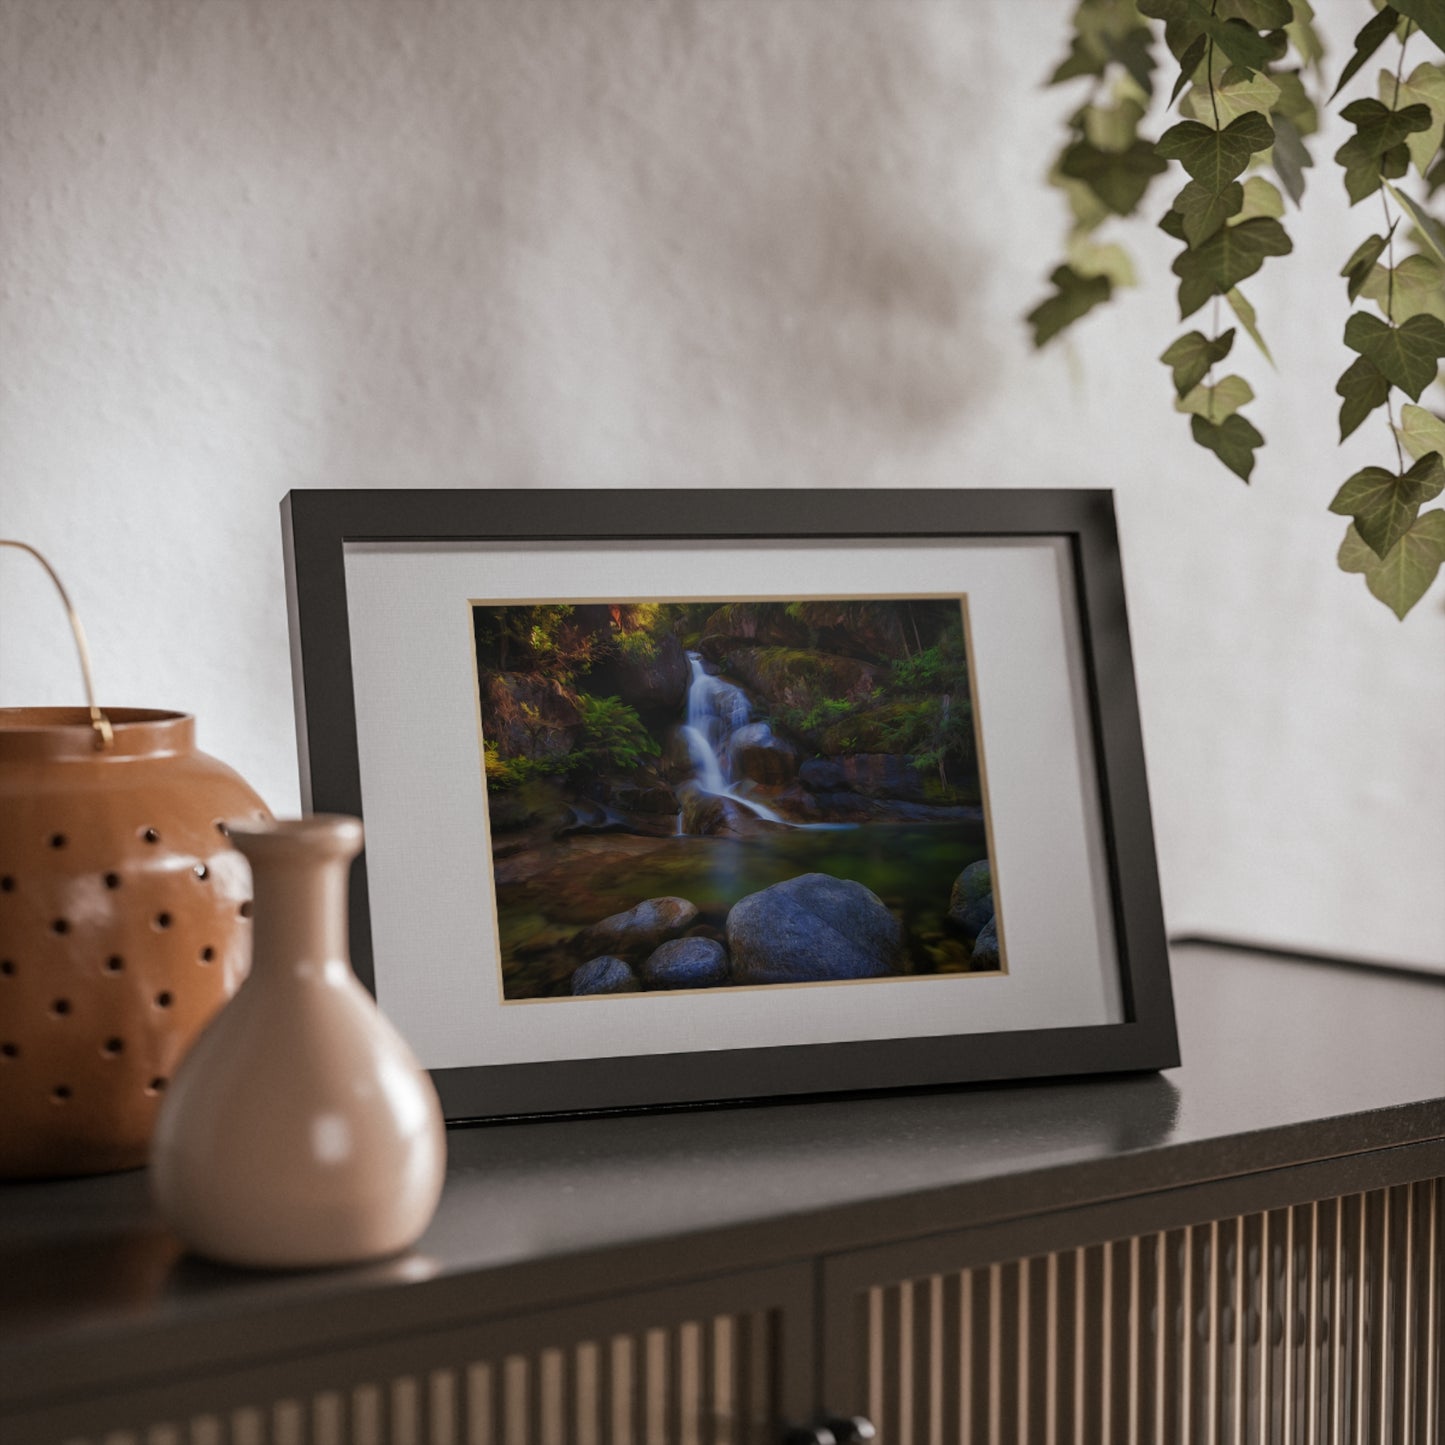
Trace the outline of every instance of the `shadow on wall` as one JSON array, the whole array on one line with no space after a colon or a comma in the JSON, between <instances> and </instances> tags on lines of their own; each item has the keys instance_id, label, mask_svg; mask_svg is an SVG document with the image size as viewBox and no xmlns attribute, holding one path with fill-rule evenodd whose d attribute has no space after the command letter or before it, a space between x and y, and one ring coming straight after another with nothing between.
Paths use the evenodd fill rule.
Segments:
<instances>
[{"instance_id":1,"label":"shadow on wall","mask_svg":"<svg viewBox=\"0 0 1445 1445\"><path fill-rule=\"evenodd\" d=\"M995 365L975 299L980 253L971 246L959 145L983 100L964 93L962 58L940 42L948 11L928 3L897 7L847 0L787 5L506 0L435 4L405 16L373 0L331 33L307 32L332 116L356 121L317 183L335 195L322 247L296 259L330 383L321 448L328 479L339 485L843 485L898 480L898 460L936 443L982 397Z\"/></svg>"}]
</instances>

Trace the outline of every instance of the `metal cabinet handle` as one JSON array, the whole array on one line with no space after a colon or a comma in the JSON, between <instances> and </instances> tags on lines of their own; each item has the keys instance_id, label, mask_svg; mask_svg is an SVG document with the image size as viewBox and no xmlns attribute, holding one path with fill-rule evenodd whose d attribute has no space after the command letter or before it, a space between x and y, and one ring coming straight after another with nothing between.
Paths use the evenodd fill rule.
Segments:
<instances>
[{"instance_id":1,"label":"metal cabinet handle","mask_svg":"<svg viewBox=\"0 0 1445 1445\"><path fill-rule=\"evenodd\" d=\"M871 1421L862 1416L849 1417L830 1417L813 1426L790 1430L784 1438L784 1445L867 1445L876 1439L876 1431Z\"/></svg>"}]
</instances>

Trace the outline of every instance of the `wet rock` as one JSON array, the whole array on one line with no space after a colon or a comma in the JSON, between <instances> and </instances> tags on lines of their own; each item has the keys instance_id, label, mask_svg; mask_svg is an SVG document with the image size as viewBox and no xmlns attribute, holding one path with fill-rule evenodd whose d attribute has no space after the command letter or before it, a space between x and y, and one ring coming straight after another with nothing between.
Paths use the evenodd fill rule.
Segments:
<instances>
[{"instance_id":1,"label":"wet rock","mask_svg":"<svg viewBox=\"0 0 1445 1445\"><path fill-rule=\"evenodd\" d=\"M916 802L927 802L923 778L908 758L889 754L865 753L844 756L834 760L844 779L842 787L870 798Z\"/></svg>"},{"instance_id":2,"label":"wet rock","mask_svg":"<svg viewBox=\"0 0 1445 1445\"><path fill-rule=\"evenodd\" d=\"M969 939L976 939L994 916L995 909L992 892L990 861L983 859L968 865L956 878L951 889L948 916Z\"/></svg>"},{"instance_id":3,"label":"wet rock","mask_svg":"<svg viewBox=\"0 0 1445 1445\"><path fill-rule=\"evenodd\" d=\"M578 967L572 974L571 991L573 995L625 993L639 991L640 983L627 962L615 956L603 955L592 959Z\"/></svg>"},{"instance_id":4,"label":"wet rock","mask_svg":"<svg viewBox=\"0 0 1445 1445\"><path fill-rule=\"evenodd\" d=\"M781 786L791 781L798 767L797 752L790 743L776 736L766 722L747 723L733 733L728 745L735 776L766 785Z\"/></svg>"},{"instance_id":5,"label":"wet rock","mask_svg":"<svg viewBox=\"0 0 1445 1445\"><path fill-rule=\"evenodd\" d=\"M798 771L798 781L809 791L816 794L845 790L847 779L842 767L838 762L830 759L815 758L804 761Z\"/></svg>"},{"instance_id":6,"label":"wet rock","mask_svg":"<svg viewBox=\"0 0 1445 1445\"><path fill-rule=\"evenodd\" d=\"M676 897L661 897L647 900L624 912L612 915L583 931L576 940L578 951L588 954L613 954L627 960L641 959L661 943L684 933L697 917L698 910L690 901Z\"/></svg>"},{"instance_id":7,"label":"wet rock","mask_svg":"<svg viewBox=\"0 0 1445 1445\"><path fill-rule=\"evenodd\" d=\"M481 700L483 736L497 744L503 757L560 758L572 750L581 734L581 717L574 699L559 682L529 674L504 672L489 676Z\"/></svg>"},{"instance_id":8,"label":"wet rock","mask_svg":"<svg viewBox=\"0 0 1445 1445\"><path fill-rule=\"evenodd\" d=\"M974 941L972 953L971 966L975 971L998 970L1001 966L1001 962L996 917L991 916Z\"/></svg>"},{"instance_id":9,"label":"wet rock","mask_svg":"<svg viewBox=\"0 0 1445 1445\"><path fill-rule=\"evenodd\" d=\"M859 883L812 872L744 897L730 911L725 928L735 982L749 984L851 979L884 976L899 971L905 958L901 925L875 894Z\"/></svg>"},{"instance_id":10,"label":"wet rock","mask_svg":"<svg viewBox=\"0 0 1445 1445\"><path fill-rule=\"evenodd\" d=\"M689 936L664 943L649 955L640 970L643 983L651 989L680 989L718 986L730 982L729 958L721 943L705 937Z\"/></svg>"}]
</instances>

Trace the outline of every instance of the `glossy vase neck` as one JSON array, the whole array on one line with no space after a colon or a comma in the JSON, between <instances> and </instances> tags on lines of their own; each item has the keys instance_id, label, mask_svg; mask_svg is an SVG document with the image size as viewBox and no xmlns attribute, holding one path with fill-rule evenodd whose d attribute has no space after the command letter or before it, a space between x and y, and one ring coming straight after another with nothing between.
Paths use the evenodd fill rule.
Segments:
<instances>
[{"instance_id":1,"label":"glossy vase neck","mask_svg":"<svg viewBox=\"0 0 1445 1445\"><path fill-rule=\"evenodd\" d=\"M358 819L334 815L316 815L296 820L236 823L231 829L232 842L251 864L254 889L254 918L253 969L258 973L316 970L333 961L349 965L347 906L350 864L362 847L362 827Z\"/></svg>"}]
</instances>

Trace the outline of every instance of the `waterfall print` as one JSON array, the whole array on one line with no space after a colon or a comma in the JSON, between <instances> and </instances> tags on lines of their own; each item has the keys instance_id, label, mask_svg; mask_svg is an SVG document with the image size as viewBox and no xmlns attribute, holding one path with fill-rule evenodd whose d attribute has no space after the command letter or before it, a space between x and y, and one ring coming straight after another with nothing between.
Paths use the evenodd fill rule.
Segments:
<instances>
[{"instance_id":1,"label":"waterfall print","mask_svg":"<svg viewBox=\"0 0 1445 1445\"><path fill-rule=\"evenodd\" d=\"M504 1001L569 1000L770 985L829 985L904 978L963 979L1006 971L1006 955L989 847L985 775L966 627L966 598L952 597L473 604L473 621L488 824Z\"/></svg>"}]
</instances>

